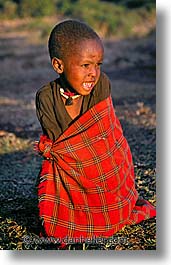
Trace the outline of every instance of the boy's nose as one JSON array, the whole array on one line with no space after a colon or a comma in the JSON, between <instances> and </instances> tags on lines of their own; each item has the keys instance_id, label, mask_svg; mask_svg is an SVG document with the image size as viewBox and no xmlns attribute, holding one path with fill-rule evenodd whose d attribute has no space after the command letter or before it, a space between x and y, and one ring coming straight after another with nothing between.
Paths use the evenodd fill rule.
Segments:
<instances>
[{"instance_id":1,"label":"boy's nose","mask_svg":"<svg viewBox=\"0 0 171 265\"><path fill-rule=\"evenodd\" d=\"M89 76L94 77L96 77L97 73L97 70L95 66L92 66L89 73Z\"/></svg>"}]
</instances>

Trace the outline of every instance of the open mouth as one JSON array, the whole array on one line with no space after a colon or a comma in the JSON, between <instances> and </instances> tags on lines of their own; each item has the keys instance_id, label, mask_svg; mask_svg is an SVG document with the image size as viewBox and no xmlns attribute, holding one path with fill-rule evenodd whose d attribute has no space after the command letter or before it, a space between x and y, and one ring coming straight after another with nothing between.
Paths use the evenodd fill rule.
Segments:
<instances>
[{"instance_id":1,"label":"open mouth","mask_svg":"<svg viewBox=\"0 0 171 265\"><path fill-rule=\"evenodd\" d=\"M83 84L83 88L86 90L91 90L94 86L94 82L84 82Z\"/></svg>"}]
</instances>

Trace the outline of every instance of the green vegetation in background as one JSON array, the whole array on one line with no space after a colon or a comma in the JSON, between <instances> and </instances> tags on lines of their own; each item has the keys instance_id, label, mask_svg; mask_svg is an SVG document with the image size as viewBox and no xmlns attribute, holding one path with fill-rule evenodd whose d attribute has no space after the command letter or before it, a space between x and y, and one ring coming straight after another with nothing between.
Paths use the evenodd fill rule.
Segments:
<instances>
[{"instance_id":1,"label":"green vegetation in background","mask_svg":"<svg viewBox=\"0 0 171 265\"><path fill-rule=\"evenodd\" d=\"M125 37L133 35L132 29L139 25L143 25L144 22L152 19L155 20L155 0L107 0L109 1L91 0L36 0L0 0L0 19L26 18L29 17L36 18L36 20L46 16L47 17L56 16L62 18L74 18L82 20L86 22L102 35L102 36L109 37L114 35L120 37L124 36ZM49 31L45 28L42 30L44 31L43 35ZM46 26L44 23L43 27Z\"/></svg>"},{"instance_id":2,"label":"green vegetation in background","mask_svg":"<svg viewBox=\"0 0 171 265\"><path fill-rule=\"evenodd\" d=\"M122 5L126 7L131 9L134 8L139 8L144 7L148 9L154 8L156 4L156 1L154 0L102 0L105 2L110 2L115 4Z\"/></svg>"},{"instance_id":3,"label":"green vegetation in background","mask_svg":"<svg viewBox=\"0 0 171 265\"><path fill-rule=\"evenodd\" d=\"M39 1L31 0L22 0L19 6L19 10L18 11L20 16L23 17L28 17L26 16L35 17L50 16L55 14L56 10L55 1L51 0L37 0Z\"/></svg>"},{"instance_id":4,"label":"green vegetation in background","mask_svg":"<svg viewBox=\"0 0 171 265\"><path fill-rule=\"evenodd\" d=\"M18 7L17 3L13 2L15 1L0 0L0 19L11 18L9 19L16 18L18 15Z\"/></svg>"},{"instance_id":5,"label":"green vegetation in background","mask_svg":"<svg viewBox=\"0 0 171 265\"><path fill-rule=\"evenodd\" d=\"M56 12L56 0L36 0L38 1L32 0L0 0L0 16L3 17L9 18L20 17L35 17L50 16L55 14Z\"/></svg>"},{"instance_id":6,"label":"green vegetation in background","mask_svg":"<svg viewBox=\"0 0 171 265\"><path fill-rule=\"evenodd\" d=\"M0 0L0 13L1 17L13 18L16 17L25 17L32 16L30 17L45 16L50 16L57 12L63 12L70 13L73 9L77 9L80 4L82 5L82 10L84 10L90 6L90 2L94 8L95 6L97 13L99 8L106 6L106 10L107 8L109 13L111 5L113 10L114 7L121 6L130 9L140 8L151 9L155 8L156 2L155 0L102 0L104 1L96 0L91 1L69 0L36 0L38 1L32 0Z\"/></svg>"},{"instance_id":7,"label":"green vegetation in background","mask_svg":"<svg viewBox=\"0 0 171 265\"><path fill-rule=\"evenodd\" d=\"M74 5L73 0L58 0L57 6L63 16L75 18L85 21L96 30L101 32L102 35L109 37L112 35L125 36L129 36L134 26L142 23L151 16L155 16L155 8L149 10L145 6L137 9L129 9L123 5L117 5L111 2L102 1L96 0L93 1L89 0L76 0Z\"/></svg>"}]
</instances>

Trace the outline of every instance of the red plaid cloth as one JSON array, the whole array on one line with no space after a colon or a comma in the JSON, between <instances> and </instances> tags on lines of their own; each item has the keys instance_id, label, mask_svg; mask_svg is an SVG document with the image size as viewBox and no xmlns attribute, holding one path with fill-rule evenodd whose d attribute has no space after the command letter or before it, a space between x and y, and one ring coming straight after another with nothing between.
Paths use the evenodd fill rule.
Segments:
<instances>
[{"instance_id":1,"label":"red plaid cloth","mask_svg":"<svg viewBox=\"0 0 171 265\"><path fill-rule=\"evenodd\" d=\"M111 236L127 224L134 224L156 215L155 208L147 202L144 206L135 206L138 196L135 186L134 179L134 171L130 149L126 140L123 135L122 129L120 123L115 114L111 97L109 97L91 108L77 120L54 142L53 142L45 136L41 136L38 146L39 150L46 159L43 161L40 176L40 181L38 187L38 192L40 216L43 220L46 235L60 238L67 237L72 238L77 237L92 238L93 236L106 237Z\"/></svg>"}]
</instances>

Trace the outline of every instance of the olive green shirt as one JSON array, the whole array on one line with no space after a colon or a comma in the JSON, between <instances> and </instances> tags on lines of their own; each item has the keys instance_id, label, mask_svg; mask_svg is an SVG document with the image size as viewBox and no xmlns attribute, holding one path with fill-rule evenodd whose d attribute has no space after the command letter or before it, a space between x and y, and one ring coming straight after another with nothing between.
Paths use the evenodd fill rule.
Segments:
<instances>
[{"instance_id":1,"label":"olive green shirt","mask_svg":"<svg viewBox=\"0 0 171 265\"><path fill-rule=\"evenodd\" d=\"M44 134L54 141L70 126L75 119L73 121L66 109L60 93L60 87L59 78L46 85L39 89L36 95L36 112ZM107 77L103 72L100 76L98 82L89 95L83 97L82 105L81 109L80 114L76 119L96 104L109 96L111 91L110 83Z\"/></svg>"}]
</instances>

